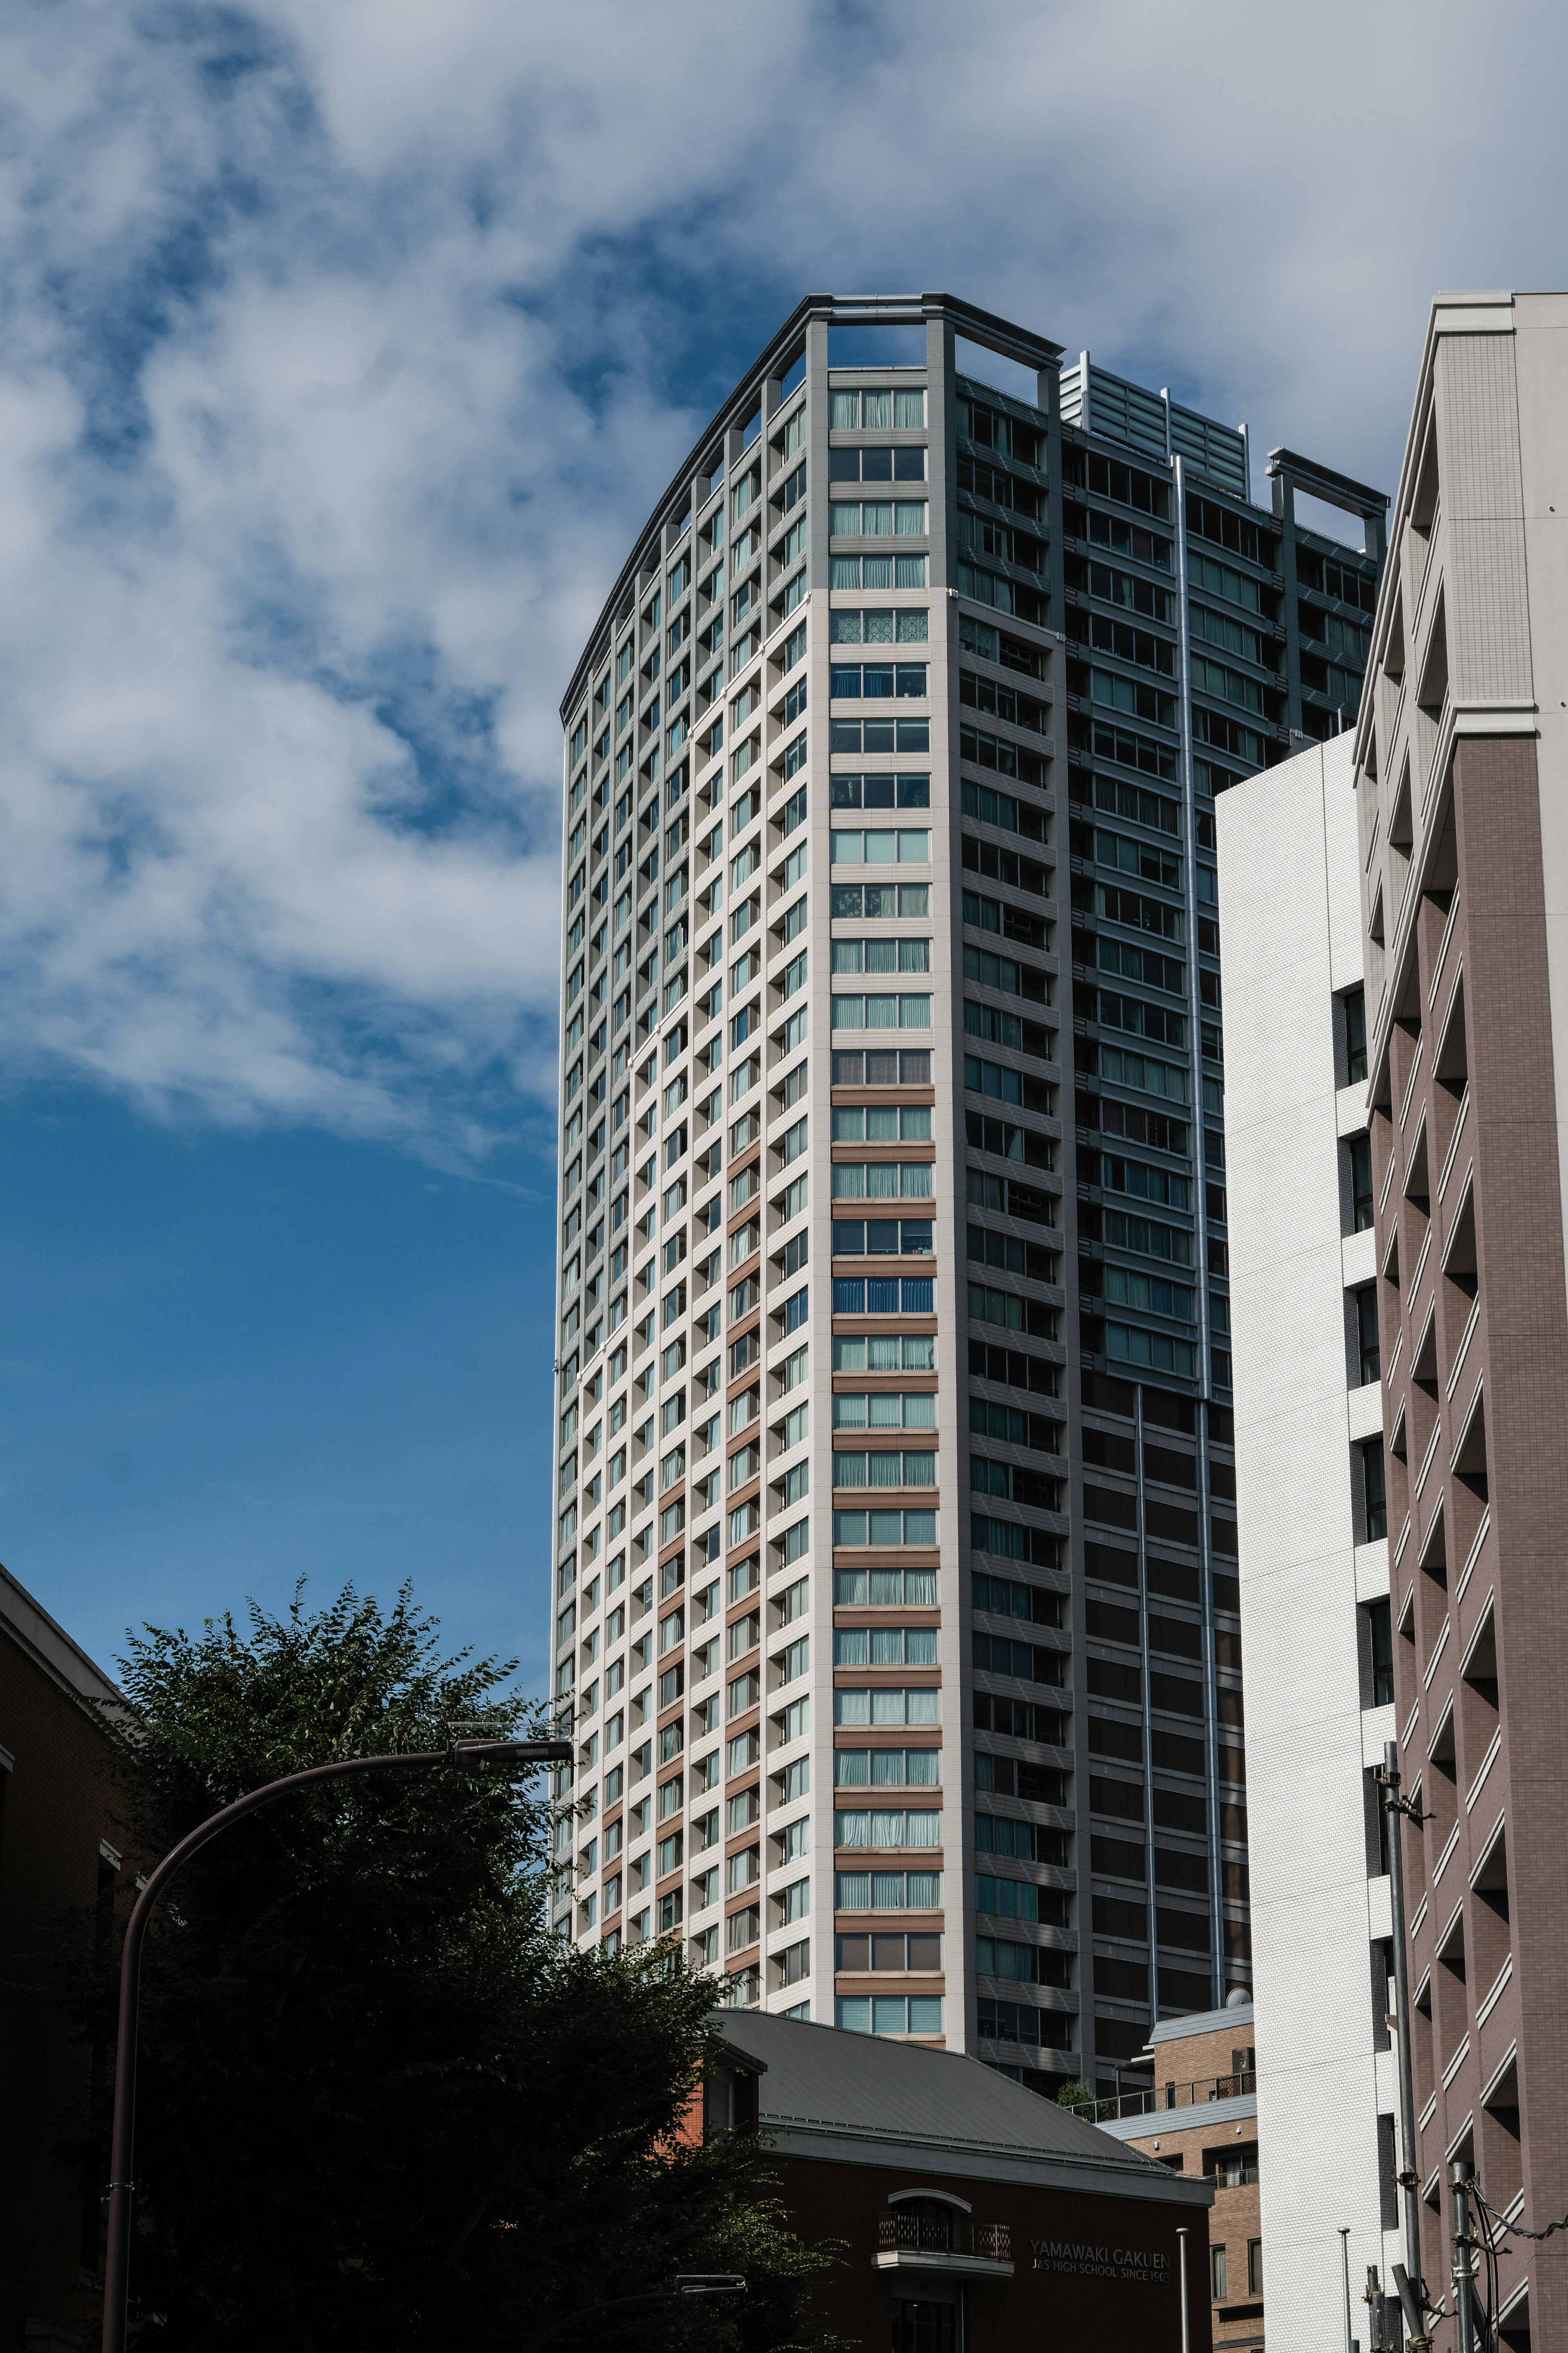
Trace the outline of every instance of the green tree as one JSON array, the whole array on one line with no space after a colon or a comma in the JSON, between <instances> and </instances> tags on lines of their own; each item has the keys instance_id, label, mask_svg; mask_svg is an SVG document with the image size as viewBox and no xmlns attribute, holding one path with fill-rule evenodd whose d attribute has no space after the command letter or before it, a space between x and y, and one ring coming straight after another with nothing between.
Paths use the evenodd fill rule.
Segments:
<instances>
[{"instance_id":1,"label":"green tree","mask_svg":"<svg viewBox=\"0 0 1568 2353\"><path fill-rule=\"evenodd\" d=\"M698 2270L744 2270L753 2290L742 2305L650 2306L582 2323L558 2343L747 2348L826 2344L808 2311L811 2285L833 2256L791 2233L753 2135L694 2147L681 2132L711 2048L712 1988L669 1949L617 1957L579 1953L546 1934L548 1810L542 1792L497 1773L443 1769L352 1780L279 1800L211 1843L176 1881L148 1947L138 2108L132 2304L144 2339L171 2353L313 2352L519 2352L556 2316ZM327 1609L209 1620L199 1637L149 1627L121 1663L132 1717L118 1730L130 1851L155 1858L218 1807L262 1782L342 1755L441 1746L453 1722L527 1736L545 1727L506 1687L511 1665L442 1655L434 1623L404 1592L389 1612L348 1589Z\"/></svg>"}]
</instances>

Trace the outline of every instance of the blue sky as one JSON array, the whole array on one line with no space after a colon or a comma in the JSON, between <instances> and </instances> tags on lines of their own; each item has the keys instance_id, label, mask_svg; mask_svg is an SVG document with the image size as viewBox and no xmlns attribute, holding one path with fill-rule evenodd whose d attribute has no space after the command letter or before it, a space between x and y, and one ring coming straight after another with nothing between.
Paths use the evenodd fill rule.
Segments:
<instances>
[{"instance_id":1,"label":"blue sky","mask_svg":"<svg viewBox=\"0 0 1568 2353\"><path fill-rule=\"evenodd\" d=\"M846 0L773 11L503 0L16 1L0 24L0 1556L91 1651L111 1658L127 1621L191 1620L256 1596L413 1580L453 1636L540 1661L548 1519L549 1257L560 691L635 529L715 403L804 290L946 287L1212 412L1392 489L1431 290L1560 281L1562 12L1504 1L1478 21L1453 0L1298 11L1114 0L1094 8Z\"/></svg>"}]
</instances>

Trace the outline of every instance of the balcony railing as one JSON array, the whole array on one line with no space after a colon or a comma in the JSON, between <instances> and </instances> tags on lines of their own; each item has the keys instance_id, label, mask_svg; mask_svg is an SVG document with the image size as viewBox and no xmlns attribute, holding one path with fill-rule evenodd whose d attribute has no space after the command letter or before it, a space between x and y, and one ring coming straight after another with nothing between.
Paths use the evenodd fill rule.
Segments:
<instances>
[{"instance_id":1,"label":"balcony railing","mask_svg":"<svg viewBox=\"0 0 1568 2353\"><path fill-rule=\"evenodd\" d=\"M879 2252L908 2252L927 2254L952 2254L1001 2263L1011 2261L1010 2225L976 2222L956 2213L950 2218L894 2215L878 2220Z\"/></svg>"},{"instance_id":2,"label":"balcony railing","mask_svg":"<svg viewBox=\"0 0 1568 2353\"><path fill-rule=\"evenodd\" d=\"M1096 2099L1075 2104L1074 2112L1092 2123L1126 2119L1256 2094L1256 2073L1249 2072L1184 2083L1171 2083L1154 2089L1127 2093L1116 2097Z\"/></svg>"}]
</instances>

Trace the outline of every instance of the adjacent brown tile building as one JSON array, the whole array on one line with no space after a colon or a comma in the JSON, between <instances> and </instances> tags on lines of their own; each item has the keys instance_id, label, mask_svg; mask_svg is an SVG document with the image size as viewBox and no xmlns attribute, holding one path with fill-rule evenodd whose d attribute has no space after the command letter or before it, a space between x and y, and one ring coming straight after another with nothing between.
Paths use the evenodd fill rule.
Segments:
<instances>
[{"instance_id":1,"label":"adjacent brown tile building","mask_svg":"<svg viewBox=\"0 0 1568 2353\"><path fill-rule=\"evenodd\" d=\"M1264 2346L1263 2246L1260 2208L1257 2082L1252 2005L1240 2002L1216 2011L1163 2021L1149 2038L1155 2078L1152 2090L1131 2092L1079 2111L1124 2145L1152 2158L1185 2179L1201 2180L1212 2190L1215 2204L1209 2219L1208 2285L1215 2353L1244 2348L1250 2353Z\"/></svg>"},{"instance_id":2,"label":"adjacent brown tile building","mask_svg":"<svg viewBox=\"0 0 1568 2353\"><path fill-rule=\"evenodd\" d=\"M113 1685L22 1587L0 1567L0 2353L63 2353L85 2341L100 2257L100 2196L107 2168L107 2051L82 2049L47 1989L47 1947L68 1909L109 1938L117 1865L109 1741L97 1716L98 1703L117 1698Z\"/></svg>"},{"instance_id":3,"label":"adjacent brown tile building","mask_svg":"<svg viewBox=\"0 0 1568 2353\"><path fill-rule=\"evenodd\" d=\"M1568 2084L1561 2048L1568 2001L1568 1754L1563 1731L1568 1626L1560 1556L1568 1498L1568 1304L1564 1285L1564 1153L1554 1062L1568 1046L1568 294L1441 296L1434 307L1395 514L1357 747L1377 1271L1374 1344L1384 1392L1396 1722L1404 1786L1420 1814L1404 1824L1423 2273L1434 2299L1449 2290L1452 2161L1471 2161L1491 2210L1536 2232L1568 2213ZM1501 2228L1496 2316L1505 2346L1568 2343L1568 2239L1527 2242ZM1435 2347L1457 2342L1452 2317L1435 2325Z\"/></svg>"}]
</instances>

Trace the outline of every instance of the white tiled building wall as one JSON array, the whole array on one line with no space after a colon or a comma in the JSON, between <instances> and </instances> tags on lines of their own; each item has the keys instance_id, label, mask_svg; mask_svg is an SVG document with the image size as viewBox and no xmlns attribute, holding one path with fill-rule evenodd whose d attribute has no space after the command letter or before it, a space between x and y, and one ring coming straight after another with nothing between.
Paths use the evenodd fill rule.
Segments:
<instances>
[{"instance_id":1,"label":"white tiled building wall","mask_svg":"<svg viewBox=\"0 0 1568 2353\"><path fill-rule=\"evenodd\" d=\"M1351 735L1345 734L1232 789L1217 805L1222 946L1226 978L1226 1116L1237 1450L1265 2294L1270 2353L1301 2353L1342 2342L1342 2227L1348 2227L1353 2334L1366 2343L1365 2271L1402 2259L1389 2175L1397 2108L1395 2053L1385 2028L1389 1880L1377 1873L1377 1828L1366 1777L1394 1734L1393 1705L1374 1705L1372 1605L1388 1595L1387 1540L1368 1541L1361 1443L1382 1435L1381 1381L1363 1382L1352 1292L1373 1279L1373 1231L1354 1229L1351 1145L1366 1125L1365 1081L1352 1081L1346 1001L1363 978Z\"/></svg>"}]
</instances>

